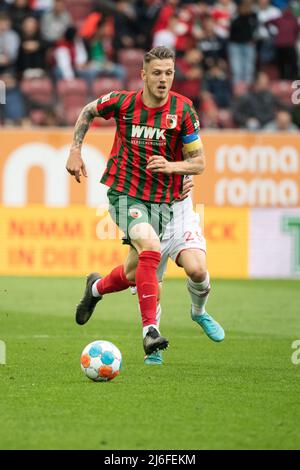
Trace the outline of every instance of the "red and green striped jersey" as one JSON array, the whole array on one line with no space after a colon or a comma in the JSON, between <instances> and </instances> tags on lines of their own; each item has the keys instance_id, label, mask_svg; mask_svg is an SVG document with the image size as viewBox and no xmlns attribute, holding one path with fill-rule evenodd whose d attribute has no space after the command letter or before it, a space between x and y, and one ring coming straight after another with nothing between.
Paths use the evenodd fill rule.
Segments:
<instances>
[{"instance_id":1,"label":"red and green striped jersey","mask_svg":"<svg viewBox=\"0 0 300 470\"><path fill-rule=\"evenodd\" d=\"M179 161L183 159L182 152L182 138L199 130L199 120L190 100L179 94L170 91L166 105L156 108L150 108L144 105L142 98L142 92L114 91L99 98L97 106L99 115L105 119L114 118L117 126L113 145L107 167L102 177L101 182L120 192L142 200L158 203L169 203L179 196L182 186L183 176L173 174L169 175L154 173L146 169L148 159L153 155L161 155L169 161Z\"/></svg>"}]
</instances>

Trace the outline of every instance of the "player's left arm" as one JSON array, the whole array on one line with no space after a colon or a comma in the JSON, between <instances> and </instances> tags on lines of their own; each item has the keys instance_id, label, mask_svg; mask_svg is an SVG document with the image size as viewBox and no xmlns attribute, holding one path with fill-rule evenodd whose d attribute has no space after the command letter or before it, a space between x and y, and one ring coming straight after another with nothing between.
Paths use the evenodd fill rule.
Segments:
<instances>
[{"instance_id":1,"label":"player's left arm","mask_svg":"<svg viewBox=\"0 0 300 470\"><path fill-rule=\"evenodd\" d=\"M159 173L171 174L171 173L183 175L198 175L204 172L205 166L205 157L202 142L198 131L183 137L183 161L173 162L168 161L162 156L157 155L151 156L148 162L147 169Z\"/></svg>"}]
</instances>

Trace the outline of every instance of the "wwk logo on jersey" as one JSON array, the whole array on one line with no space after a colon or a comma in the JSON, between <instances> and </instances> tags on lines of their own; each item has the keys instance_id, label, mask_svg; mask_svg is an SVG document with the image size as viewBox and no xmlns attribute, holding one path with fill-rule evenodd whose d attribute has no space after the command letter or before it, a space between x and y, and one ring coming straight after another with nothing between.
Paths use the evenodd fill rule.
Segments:
<instances>
[{"instance_id":1,"label":"wwk logo on jersey","mask_svg":"<svg viewBox=\"0 0 300 470\"><path fill-rule=\"evenodd\" d=\"M164 133L165 133L165 129L162 129L145 126L135 125L132 126L132 131L131 136L134 137L148 139L153 139L160 140L158 139L166 140Z\"/></svg>"},{"instance_id":2,"label":"wwk logo on jersey","mask_svg":"<svg viewBox=\"0 0 300 470\"><path fill-rule=\"evenodd\" d=\"M129 210L129 214L132 218L137 219L141 217L142 217L142 213L139 209L135 208L130 208Z\"/></svg>"},{"instance_id":3,"label":"wwk logo on jersey","mask_svg":"<svg viewBox=\"0 0 300 470\"><path fill-rule=\"evenodd\" d=\"M176 128L177 124L177 115L167 114L166 119L166 124L168 129L172 129Z\"/></svg>"}]
</instances>

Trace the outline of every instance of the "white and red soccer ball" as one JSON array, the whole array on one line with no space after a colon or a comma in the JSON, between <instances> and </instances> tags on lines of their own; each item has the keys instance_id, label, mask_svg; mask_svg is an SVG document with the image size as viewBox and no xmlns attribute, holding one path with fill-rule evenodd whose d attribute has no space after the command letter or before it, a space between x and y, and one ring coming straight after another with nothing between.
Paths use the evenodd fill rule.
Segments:
<instances>
[{"instance_id":1,"label":"white and red soccer ball","mask_svg":"<svg viewBox=\"0 0 300 470\"><path fill-rule=\"evenodd\" d=\"M120 351L112 342L99 340L88 344L81 353L81 369L88 378L94 381L110 381L119 374L122 364L122 356Z\"/></svg>"}]
</instances>

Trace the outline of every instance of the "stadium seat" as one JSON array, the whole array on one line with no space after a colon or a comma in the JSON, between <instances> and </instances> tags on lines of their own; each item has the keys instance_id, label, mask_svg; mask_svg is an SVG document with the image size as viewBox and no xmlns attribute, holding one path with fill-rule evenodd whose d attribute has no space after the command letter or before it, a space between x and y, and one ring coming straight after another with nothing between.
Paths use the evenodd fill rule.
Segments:
<instances>
[{"instance_id":1,"label":"stadium seat","mask_svg":"<svg viewBox=\"0 0 300 470\"><path fill-rule=\"evenodd\" d=\"M128 91L138 91L142 89L144 85L144 83L142 79L140 78L134 78L129 81L128 80L127 87L126 87Z\"/></svg>"},{"instance_id":2,"label":"stadium seat","mask_svg":"<svg viewBox=\"0 0 300 470\"><path fill-rule=\"evenodd\" d=\"M80 26L85 18L91 13L92 9L93 0L65 0L65 5L67 10L71 15L76 26Z\"/></svg>"},{"instance_id":3,"label":"stadium seat","mask_svg":"<svg viewBox=\"0 0 300 470\"><path fill-rule=\"evenodd\" d=\"M121 49L118 54L118 60L121 65L125 68L126 72L126 77L128 83L133 79L140 78L140 73L142 66L144 55L144 51L140 49L130 48L128 49Z\"/></svg>"},{"instance_id":4,"label":"stadium seat","mask_svg":"<svg viewBox=\"0 0 300 470\"><path fill-rule=\"evenodd\" d=\"M104 78L100 78L95 80L92 87L92 92L94 97L96 98L100 96L111 92L111 91L124 89L124 86L122 81L116 78L110 78L106 77Z\"/></svg>"},{"instance_id":5,"label":"stadium seat","mask_svg":"<svg viewBox=\"0 0 300 470\"><path fill-rule=\"evenodd\" d=\"M127 49L121 49L118 54L118 59L119 63L125 66L134 66L137 68L141 69L144 56L145 53L143 49L129 48Z\"/></svg>"},{"instance_id":6,"label":"stadium seat","mask_svg":"<svg viewBox=\"0 0 300 470\"><path fill-rule=\"evenodd\" d=\"M31 104L44 105L51 105L53 102L53 86L52 82L49 78L45 77L43 78L36 78L32 79L26 78L21 81L20 87L23 94L28 99Z\"/></svg>"},{"instance_id":7,"label":"stadium seat","mask_svg":"<svg viewBox=\"0 0 300 470\"><path fill-rule=\"evenodd\" d=\"M230 111L231 110L223 109L218 109L218 124L220 128L228 129L236 127L234 125L232 114Z\"/></svg>"},{"instance_id":8,"label":"stadium seat","mask_svg":"<svg viewBox=\"0 0 300 470\"><path fill-rule=\"evenodd\" d=\"M88 90L88 88L86 82L82 79L74 79L70 80L59 80L57 84L57 88L58 96L60 97L64 97L70 95L76 95L87 96Z\"/></svg>"},{"instance_id":9,"label":"stadium seat","mask_svg":"<svg viewBox=\"0 0 300 470\"><path fill-rule=\"evenodd\" d=\"M64 107L60 116L61 120L64 125L73 126L74 126L82 109L82 106L74 105L70 106L68 106Z\"/></svg>"},{"instance_id":10,"label":"stadium seat","mask_svg":"<svg viewBox=\"0 0 300 470\"><path fill-rule=\"evenodd\" d=\"M75 79L71 80L59 80L57 84L57 89L60 121L66 125L74 125L82 108L87 104L88 100L88 89L87 85L85 81L81 79Z\"/></svg>"},{"instance_id":11,"label":"stadium seat","mask_svg":"<svg viewBox=\"0 0 300 470\"><path fill-rule=\"evenodd\" d=\"M85 81L81 79L74 79L72 80L59 80L57 84L57 91L58 97L65 107L70 107L74 106L81 107L87 103L88 99L88 89L87 85Z\"/></svg>"}]
</instances>

